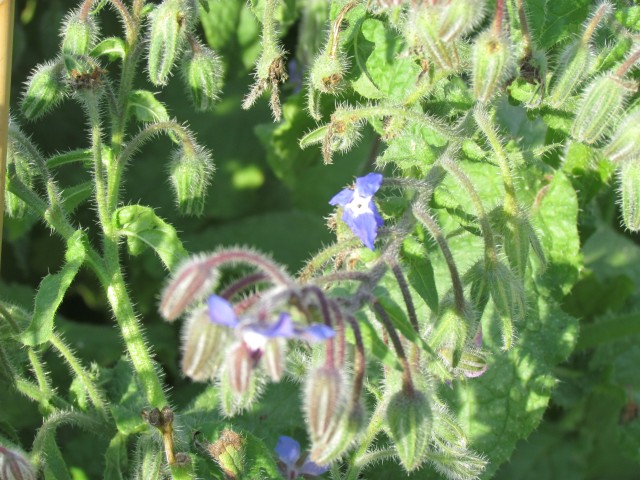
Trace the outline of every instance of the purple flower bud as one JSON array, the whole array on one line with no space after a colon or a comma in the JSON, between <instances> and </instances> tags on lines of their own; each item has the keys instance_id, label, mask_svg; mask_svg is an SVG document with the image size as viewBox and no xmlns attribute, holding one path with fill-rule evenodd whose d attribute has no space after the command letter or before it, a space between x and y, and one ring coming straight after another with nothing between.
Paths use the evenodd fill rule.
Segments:
<instances>
[{"instance_id":1,"label":"purple flower bud","mask_svg":"<svg viewBox=\"0 0 640 480\"><path fill-rule=\"evenodd\" d=\"M34 469L28 460L25 454L19 451L2 446L0 446L0 478L3 480L36 480L36 475Z\"/></svg>"},{"instance_id":2,"label":"purple flower bud","mask_svg":"<svg viewBox=\"0 0 640 480\"><path fill-rule=\"evenodd\" d=\"M236 394L241 394L245 392L249 389L253 368L255 364L255 360L246 344L241 342L232 347L228 355L228 368L229 382L231 387Z\"/></svg>"},{"instance_id":3,"label":"purple flower bud","mask_svg":"<svg viewBox=\"0 0 640 480\"><path fill-rule=\"evenodd\" d=\"M374 242L377 236L377 229L383 226L383 220L378 211L373 199L373 195L377 192L381 185L383 178L381 174L375 173L371 173L363 177L357 177L354 189L347 188L335 195L329 202L332 205L338 205L343 207L342 219L352 231L363 243L369 249L374 250Z\"/></svg>"},{"instance_id":4,"label":"purple flower bud","mask_svg":"<svg viewBox=\"0 0 640 480\"><path fill-rule=\"evenodd\" d=\"M274 382L278 382L283 376L285 365L287 347L286 342L282 339L275 339L267 343L264 355L263 364L269 376Z\"/></svg>"},{"instance_id":5,"label":"purple flower bud","mask_svg":"<svg viewBox=\"0 0 640 480\"><path fill-rule=\"evenodd\" d=\"M214 378L224 358L224 354L230 335L228 330L210 321L207 309L203 308L190 314L183 327L182 340L182 370L185 375L195 381L205 382Z\"/></svg>"},{"instance_id":6,"label":"purple flower bud","mask_svg":"<svg viewBox=\"0 0 640 480\"><path fill-rule=\"evenodd\" d=\"M322 440L335 429L335 425L340 419L344 410L346 401L345 383L343 375L336 368L322 367L310 372L306 384L304 398L305 402L306 418L311 438L314 443Z\"/></svg>"}]
</instances>

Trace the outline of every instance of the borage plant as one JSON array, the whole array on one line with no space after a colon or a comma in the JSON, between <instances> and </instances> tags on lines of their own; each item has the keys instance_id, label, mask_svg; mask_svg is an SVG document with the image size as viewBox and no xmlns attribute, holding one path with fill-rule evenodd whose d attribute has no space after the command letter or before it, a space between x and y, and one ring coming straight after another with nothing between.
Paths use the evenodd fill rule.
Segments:
<instances>
[{"instance_id":1,"label":"borage plant","mask_svg":"<svg viewBox=\"0 0 640 480\"><path fill-rule=\"evenodd\" d=\"M556 380L551 370L569 355L577 339L577 320L559 308L581 270L578 212L593 198L593 175L601 188L617 171L624 226L634 232L640 229L640 151L635 67L640 55L630 7L603 2L583 9L583 19L563 20L565 39L547 34L552 18L535 2L496 0L494 7L477 0L292 2L282 0L206 2L165 0L160 3L86 0L64 20L59 57L35 69L20 105L26 119L36 119L67 98L80 102L87 117L90 148L45 157L16 123L11 123L7 203L10 216L33 211L68 244L62 269L42 279L32 312L3 299L0 359L9 385L38 404L45 418L29 450L9 433L2 433L2 465L13 465L14 478L33 478L41 469L47 478L70 478L55 435L56 426L69 422L107 438L104 478L289 478L321 476L348 480L410 474L415 478L488 479L540 422ZM328 222L337 239L312 257L295 277L269 256L241 246L188 256L174 228L144 205L122 205L121 195L128 165L145 142L165 132L175 145L167 168L181 214L203 214L212 157L185 126L173 120L153 92L134 88L143 57L151 84L166 85L178 62L196 110L211 111L221 88L223 61L195 35L199 14L211 32L212 10L222 19L233 9L257 16L260 41L253 83L241 106L248 110L268 91L277 129L258 129L275 173L290 187L303 168L293 165L286 156L317 143L325 165L364 140L373 142L370 158L359 161L360 174L351 186L325 199L335 210ZM170 323L182 317L181 370L187 378L208 384L186 405L173 408L129 297L119 257L123 239L132 256L152 247L171 274L160 300L159 313ZM76 274L86 265L103 286L128 354L114 366L84 367L56 329L54 316ZM68 363L74 378L67 396L51 386L43 353L51 347ZM71 162L92 169L92 182L61 189L55 170ZM108 4L121 20L125 36L101 38L97 20ZM72 216L77 206L91 197L97 213L99 239ZM295 21L299 28L298 45L288 53L283 31ZM324 44L313 38L314 27L323 32ZM309 129L293 147L289 138ZM266 430L259 423L271 414Z\"/></svg>"}]
</instances>

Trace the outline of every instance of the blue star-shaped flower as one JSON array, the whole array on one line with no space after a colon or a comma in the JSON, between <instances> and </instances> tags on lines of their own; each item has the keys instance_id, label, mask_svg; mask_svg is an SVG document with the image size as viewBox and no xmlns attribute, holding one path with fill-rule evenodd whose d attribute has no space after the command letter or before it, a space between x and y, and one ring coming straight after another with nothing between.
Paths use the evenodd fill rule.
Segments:
<instances>
[{"instance_id":1,"label":"blue star-shaped flower","mask_svg":"<svg viewBox=\"0 0 640 480\"><path fill-rule=\"evenodd\" d=\"M216 295L211 295L208 300L209 319L214 323L232 328L236 331L236 333L247 346L254 357L258 358L262 355L269 340L275 338L291 338L313 342L325 340L335 335L334 329L322 324L316 324L303 328L296 326L288 313L282 312L275 322L271 324L250 319L240 320L236 315L230 303L225 299Z\"/></svg>"},{"instance_id":2,"label":"blue star-shaped flower","mask_svg":"<svg viewBox=\"0 0 640 480\"><path fill-rule=\"evenodd\" d=\"M293 438L286 436L280 436L275 450L279 457L281 462L281 468L284 470L285 478L292 480L297 478L301 475L308 476L318 476L328 471L329 467L321 466L305 458L301 460L301 453L300 444Z\"/></svg>"},{"instance_id":3,"label":"blue star-shaped flower","mask_svg":"<svg viewBox=\"0 0 640 480\"><path fill-rule=\"evenodd\" d=\"M383 220L379 213L373 200L373 196L380 187L383 179L383 175L376 173L370 173L363 177L358 177L355 182L355 188L346 188L333 197L329 203L332 205L340 205L343 209L342 219L356 236L360 238L364 245L369 249L374 250L374 242L377 236L377 229L383 226Z\"/></svg>"}]
</instances>

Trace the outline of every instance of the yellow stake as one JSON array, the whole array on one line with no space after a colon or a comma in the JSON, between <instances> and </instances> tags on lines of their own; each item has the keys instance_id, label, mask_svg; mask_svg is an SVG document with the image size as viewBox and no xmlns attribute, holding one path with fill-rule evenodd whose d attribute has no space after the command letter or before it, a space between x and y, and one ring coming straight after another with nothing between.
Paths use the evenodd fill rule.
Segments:
<instances>
[{"instance_id":1,"label":"yellow stake","mask_svg":"<svg viewBox=\"0 0 640 480\"><path fill-rule=\"evenodd\" d=\"M0 0L0 262L2 251L2 237L3 229L5 185L7 147L8 137L8 123L12 56L13 24L15 3L14 0Z\"/></svg>"}]
</instances>

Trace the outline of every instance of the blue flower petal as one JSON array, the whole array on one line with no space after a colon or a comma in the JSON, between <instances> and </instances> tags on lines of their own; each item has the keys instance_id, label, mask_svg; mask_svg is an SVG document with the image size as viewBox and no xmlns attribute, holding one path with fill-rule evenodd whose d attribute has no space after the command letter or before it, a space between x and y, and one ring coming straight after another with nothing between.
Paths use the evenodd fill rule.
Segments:
<instances>
[{"instance_id":1,"label":"blue flower petal","mask_svg":"<svg viewBox=\"0 0 640 480\"><path fill-rule=\"evenodd\" d=\"M286 436L280 436L277 443L275 450L279 457L288 467L293 468L295 463L299 459L301 452L300 448L300 444L294 439L290 437Z\"/></svg>"},{"instance_id":2,"label":"blue flower petal","mask_svg":"<svg viewBox=\"0 0 640 480\"><path fill-rule=\"evenodd\" d=\"M305 475L319 476L325 473L329 470L329 466L321 466L309 460L307 460L303 465L300 471L300 474Z\"/></svg>"},{"instance_id":3,"label":"blue flower petal","mask_svg":"<svg viewBox=\"0 0 640 480\"><path fill-rule=\"evenodd\" d=\"M383 218L381 216L374 202L372 200L370 203L370 207L373 213L376 224L378 228L382 227L384 224Z\"/></svg>"},{"instance_id":4,"label":"blue flower petal","mask_svg":"<svg viewBox=\"0 0 640 480\"><path fill-rule=\"evenodd\" d=\"M365 246L371 250L374 250L374 242L377 236L378 223L374 214L373 213L354 216L350 214L345 209L345 213L342 218L356 236L358 236Z\"/></svg>"},{"instance_id":5,"label":"blue flower petal","mask_svg":"<svg viewBox=\"0 0 640 480\"><path fill-rule=\"evenodd\" d=\"M378 173L370 173L363 177L358 177L355 182L355 188L358 193L362 196L371 196L375 194L381 186L383 178L383 175Z\"/></svg>"},{"instance_id":6,"label":"blue flower petal","mask_svg":"<svg viewBox=\"0 0 640 480\"><path fill-rule=\"evenodd\" d=\"M230 303L222 297L215 295L211 295L208 300L208 307L209 317L212 322L221 325L236 328L239 323L238 319Z\"/></svg>"},{"instance_id":7,"label":"blue flower petal","mask_svg":"<svg viewBox=\"0 0 640 480\"><path fill-rule=\"evenodd\" d=\"M326 325L322 324L314 324L304 329L300 329L296 332L296 336L301 339L305 340L311 343L325 340L331 338L335 336L335 331L330 327Z\"/></svg>"},{"instance_id":8,"label":"blue flower petal","mask_svg":"<svg viewBox=\"0 0 640 480\"><path fill-rule=\"evenodd\" d=\"M353 198L354 194L354 190L348 188L344 189L333 197L329 202L330 205L339 205L343 207L350 202Z\"/></svg>"},{"instance_id":9,"label":"blue flower petal","mask_svg":"<svg viewBox=\"0 0 640 480\"><path fill-rule=\"evenodd\" d=\"M260 332L263 336L271 338L281 337L284 338L290 338L295 336L295 331L293 322L290 315L284 312L280 314L280 315L277 321Z\"/></svg>"}]
</instances>

